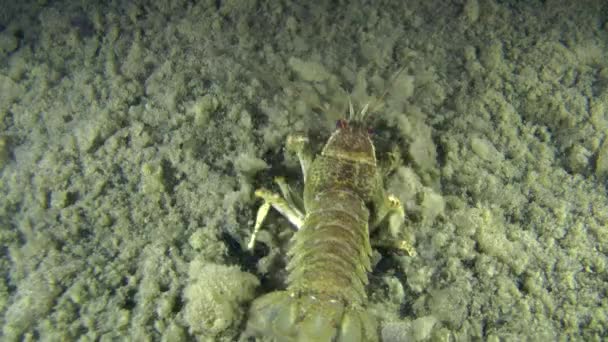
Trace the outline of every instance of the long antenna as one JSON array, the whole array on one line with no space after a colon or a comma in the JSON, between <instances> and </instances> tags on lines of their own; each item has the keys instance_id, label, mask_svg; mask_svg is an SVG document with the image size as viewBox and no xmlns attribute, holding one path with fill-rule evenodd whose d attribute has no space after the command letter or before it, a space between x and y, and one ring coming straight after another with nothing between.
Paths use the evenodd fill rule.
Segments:
<instances>
[{"instance_id":1,"label":"long antenna","mask_svg":"<svg viewBox=\"0 0 608 342\"><path fill-rule=\"evenodd\" d=\"M355 115L353 105L349 94L348 98L349 108L349 120L355 120Z\"/></svg>"},{"instance_id":2,"label":"long antenna","mask_svg":"<svg viewBox=\"0 0 608 342\"><path fill-rule=\"evenodd\" d=\"M405 65L403 65L393 76L381 97L374 101L378 103L384 100L384 99L391 89L399 75L405 69ZM367 112L373 113L378 109L377 104L374 104L374 106L370 106L372 109ZM369 105L369 104L364 107L365 111ZM366 114L362 112L362 117Z\"/></svg>"}]
</instances>

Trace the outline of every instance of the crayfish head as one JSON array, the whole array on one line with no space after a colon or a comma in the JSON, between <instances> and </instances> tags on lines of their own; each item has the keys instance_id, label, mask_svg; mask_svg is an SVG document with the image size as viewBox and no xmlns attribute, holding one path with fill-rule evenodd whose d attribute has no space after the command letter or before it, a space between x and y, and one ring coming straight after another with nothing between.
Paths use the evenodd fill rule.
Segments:
<instances>
[{"instance_id":1,"label":"crayfish head","mask_svg":"<svg viewBox=\"0 0 608 342\"><path fill-rule=\"evenodd\" d=\"M367 128L361 121L353 120L340 120L337 124L337 128L331 136L322 151L322 155L344 160L372 165L376 165L375 149L371 138Z\"/></svg>"}]
</instances>

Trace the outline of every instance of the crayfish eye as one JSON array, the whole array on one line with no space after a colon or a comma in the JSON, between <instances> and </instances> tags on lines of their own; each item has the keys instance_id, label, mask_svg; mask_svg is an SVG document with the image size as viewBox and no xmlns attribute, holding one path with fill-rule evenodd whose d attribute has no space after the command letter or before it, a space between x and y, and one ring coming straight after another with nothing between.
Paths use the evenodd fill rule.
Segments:
<instances>
[{"instance_id":1,"label":"crayfish eye","mask_svg":"<svg viewBox=\"0 0 608 342\"><path fill-rule=\"evenodd\" d=\"M336 123L336 129L343 129L349 126L347 121L343 119L338 119Z\"/></svg>"}]
</instances>

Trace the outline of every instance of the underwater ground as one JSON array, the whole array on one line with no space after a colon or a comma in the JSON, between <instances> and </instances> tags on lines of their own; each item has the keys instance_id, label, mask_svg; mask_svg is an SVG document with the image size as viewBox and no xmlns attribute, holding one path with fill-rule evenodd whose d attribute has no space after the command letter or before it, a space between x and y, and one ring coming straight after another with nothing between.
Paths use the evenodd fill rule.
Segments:
<instances>
[{"instance_id":1,"label":"underwater ground","mask_svg":"<svg viewBox=\"0 0 608 342\"><path fill-rule=\"evenodd\" d=\"M285 244L293 230L285 219L272 212L254 252L245 251L259 202L252 196L256 187L273 187L272 178L283 174L295 188L302 186L297 159L283 151L284 138L292 131L305 131L320 146L346 112L349 95L357 108L374 103L372 124L379 153L400 148L401 165L386 179L387 188L405 204L407 233L419 253L415 258L384 251L375 252L376 270L370 275L369 308L380 319L382 341L555 340L597 341L608 338L608 193L608 4L604 1L320 1L310 2L232 0L226 1L3 1L0 10L0 316L4 341L133 340L234 341L243 329L249 304L256 296L284 286Z\"/></svg>"}]
</instances>

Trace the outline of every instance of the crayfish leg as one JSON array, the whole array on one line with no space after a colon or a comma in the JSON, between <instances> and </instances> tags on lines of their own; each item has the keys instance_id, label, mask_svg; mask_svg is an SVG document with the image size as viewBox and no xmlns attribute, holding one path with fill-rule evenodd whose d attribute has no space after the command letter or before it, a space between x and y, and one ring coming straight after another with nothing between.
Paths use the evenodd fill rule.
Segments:
<instances>
[{"instance_id":1,"label":"crayfish leg","mask_svg":"<svg viewBox=\"0 0 608 342\"><path fill-rule=\"evenodd\" d=\"M287 150L296 154L300 162L303 175L303 179L306 181L307 174L311 164L312 164L314 157L310 147L310 143L308 137L301 133L294 133L296 134L291 134L287 137L286 146Z\"/></svg>"},{"instance_id":2,"label":"crayfish leg","mask_svg":"<svg viewBox=\"0 0 608 342\"><path fill-rule=\"evenodd\" d=\"M255 191L255 196L263 199L264 203L260 207L257 212L255 226L249 242L247 246L248 250L254 250L257 235L260 230L264 220L269 212L270 207L274 208L291 222L295 226L299 229L303 225L304 219L304 214L296 207L291 204L283 197L266 189L259 189Z\"/></svg>"},{"instance_id":3,"label":"crayfish leg","mask_svg":"<svg viewBox=\"0 0 608 342\"><path fill-rule=\"evenodd\" d=\"M284 177L275 177L274 181L278 185L282 195L287 202L289 206L295 209L301 213L304 212L304 206L302 196L292 190L290 186L287 183Z\"/></svg>"},{"instance_id":4,"label":"crayfish leg","mask_svg":"<svg viewBox=\"0 0 608 342\"><path fill-rule=\"evenodd\" d=\"M374 232L374 236L371 241L372 247L381 247L395 250L399 253L403 253L409 256L416 256L417 252L411 243L404 237L405 215L402 204L398 198L392 195L386 196L377 209L374 219L370 228L370 231Z\"/></svg>"}]
</instances>

